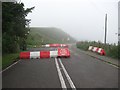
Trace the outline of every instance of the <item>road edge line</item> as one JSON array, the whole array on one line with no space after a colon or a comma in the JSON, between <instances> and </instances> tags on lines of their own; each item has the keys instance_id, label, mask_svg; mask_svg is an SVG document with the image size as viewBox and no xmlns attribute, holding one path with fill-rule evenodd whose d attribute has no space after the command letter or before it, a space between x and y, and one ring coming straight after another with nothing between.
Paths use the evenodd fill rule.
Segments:
<instances>
[{"instance_id":1,"label":"road edge line","mask_svg":"<svg viewBox=\"0 0 120 90\"><path fill-rule=\"evenodd\" d=\"M10 68L19 62L21 60L18 60L18 61L12 64L6 68L4 70L0 71L0 73L2 73Z\"/></svg>"},{"instance_id":2,"label":"road edge line","mask_svg":"<svg viewBox=\"0 0 120 90\"><path fill-rule=\"evenodd\" d=\"M86 54L88 55L99 60L100 61L102 61L109 64L109 65L113 65L112 66L119 69L120 67L120 66L109 61L107 61L98 57L92 56L94 55Z\"/></svg>"},{"instance_id":3,"label":"road edge line","mask_svg":"<svg viewBox=\"0 0 120 90\"><path fill-rule=\"evenodd\" d=\"M107 61L98 57L94 56L90 54L86 53L86 51L82 50L81 49L77 48L80 52L80 49L82 52L80 53L83 53L97 59L106 63L107 63L112 66L118 69L120 69L120 66L116 64L109 61ZM110 62L110 63L109 64L109 62ZM119 62L118 61L118 63L119 63Z\"/></svg>"}]
</instances>

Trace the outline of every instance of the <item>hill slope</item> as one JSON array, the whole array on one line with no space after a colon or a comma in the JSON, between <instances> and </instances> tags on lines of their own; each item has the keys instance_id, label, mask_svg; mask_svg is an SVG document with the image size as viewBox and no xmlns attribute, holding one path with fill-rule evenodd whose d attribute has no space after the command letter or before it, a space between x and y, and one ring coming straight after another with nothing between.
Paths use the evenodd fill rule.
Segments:
<instances>
[{"instance_id":1,"label":"hill slope","mask_svg":"<svg viewBox=\"0 0 120 90\"><path fill-rule=\"evenodd\" d=\"M30 33L27 40L27 44L30 45L38 45L50 43L73 43L77 41L65 32L60 29L52 27L31 27L30 29Z\"/></svg>"}]
</instances>

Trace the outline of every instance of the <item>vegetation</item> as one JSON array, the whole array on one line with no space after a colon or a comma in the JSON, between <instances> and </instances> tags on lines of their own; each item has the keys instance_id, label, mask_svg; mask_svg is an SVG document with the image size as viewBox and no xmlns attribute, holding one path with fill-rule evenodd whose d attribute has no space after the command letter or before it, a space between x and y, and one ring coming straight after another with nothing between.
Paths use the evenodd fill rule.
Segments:
<instances>
[{"instance_id":1,"label":"vegetation","mask_svg":"<svg viewBox=\"0 0 120 90\"><path fill-rule=\"evenodd\" d=\"M29 28L30 19L26 19L25 17L35 8L33 7L25 9L23 3L11 2L5 2L3 3L2 4L2 56L3 54L2 62L3 68L7 67L9 65L18 57L18 53L23 50L25 51L27 47L39 46L43 44L50 43L68 43L75 42L75 40L66 33L63 31L57 28L48 28L50 27L44 28L39 28L35 27Z\"/></svg>"},{"instance_id":2,"label":"vegetation","mask_svg":"<svg viewBox=\"0 0 120 90\"><path fill-rule=\"evenodd\" d=\"M31 20L24 18L26 17L28 13L32 12L32 11L34 8L35 7L24 9L24 5L23 3L11 2L5 2L3 3L2 4L2 53L3 57L2 60L2 64L3 68L7 67L9 65L17 58L19 54L18 53L22 50L26 50L26 45L27 47L26 41L27 37L29 33L27 33L31 30L28 28L30 21Z\"/></svg>"},{"instance_id":3,"label":"vegetation","mask_svg":"<svg viewBox=\"0 0 120 90\"><path fill-rule=\"evenodd\" d=\"M113 44L115 45L110 44L106 44L106 45L100 42L94 42L96 41L91 42L85 41L79 41L81 42L77 42L77 44L76 44L78 48L82 49L83 50L88 50L88 48L90 45L93 46L100 47L104 49L106 53L107 56L118 59L119 57L120 59L120 54L119 56L118 51L120 51L120 45L117 45Z\"/></svg>"},{"instance_id":4,"label":"vegetation","mask_svg":"<svg viewBox=\"0 0 120 90\"><path fill-rule=\"evenodd\" d=\"M76 41L75 39L74 39L69 35L60 29L51 27L41 27L43 28L39 27L31 27L30 30L30 34L28 35L27 42L28 47L35 46L33 45L39 46L43 44L52 43L72 43Z\"/></svg>"},{"instance_id":5,"label":"vegetation","mask_svg":"<svg viewBox=\"0 0 120 90\"><path fill-rule=\"evenodd\" d=\"M17 60L18 56L19 58L19 53L11 53L13 54L9 54L3 55L2 59L3 59L2 65L2 69L3 69L10 65L16 60Z\"/></svg>"},{"instance_id":6,"label":"vegetation","mask_svg":"<svg viewBox=\"0 0 120 90\"><path fill-rule=\"evenodd\" d=\"M3 49L2 53L5 54L11 53L15 53L20 51L20 49L25 50L26 48L26 41L29 29L28 27L27 29L28 24L29 26L30 20L25 18L29 12L31 12L34 7L30 8L25 9L27 10L24 9L24 5L23 3L11 2L7 3L9 2L5 2L3 3L2 4L2 37L3 35L2 39L2 43Z\"/></svg>"}]
</instances>

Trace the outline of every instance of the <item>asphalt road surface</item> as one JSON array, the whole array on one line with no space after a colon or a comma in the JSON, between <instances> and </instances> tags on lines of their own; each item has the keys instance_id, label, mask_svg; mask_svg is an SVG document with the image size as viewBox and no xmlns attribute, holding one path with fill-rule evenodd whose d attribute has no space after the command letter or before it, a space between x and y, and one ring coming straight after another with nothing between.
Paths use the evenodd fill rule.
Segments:
<instances>
[{"instance_id":1,"label":"asphalt road surface","mask_svg":"<svg viewBox=\"0 0 120 90\"><path fill-rule=\"evenodd\" d=\"M74 90L77 88L118 88L118 70L117 68L113 66L96 59L81 52L73 45L70 45L71 57L69 58L59 58L41 59L30 59L32 60L26 59L27 60L24 59L20 60L15 64L11 67L3 72L2 75L2 84L3 88L74 88ZM33 51L36 50L42 50L40 49L37 48L33 49L28 49Z\"/></svg>"}]
</instances>

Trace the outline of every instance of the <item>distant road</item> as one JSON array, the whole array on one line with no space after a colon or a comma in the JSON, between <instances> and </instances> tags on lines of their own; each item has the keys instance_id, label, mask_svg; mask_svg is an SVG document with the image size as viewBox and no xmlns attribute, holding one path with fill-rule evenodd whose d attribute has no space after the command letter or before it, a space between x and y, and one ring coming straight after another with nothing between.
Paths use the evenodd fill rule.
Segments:
<instances>
[{"instance_id":1,"label":"distant road","mask_svg":"<svg viewBox=\"0 0 120 90\"><path fill-rule=\"evenodd\" d=\"M41 59L22 60L21 60L10 68L5 71L2 73L3 83L3 88L75 88L74 90L77 88L118 88L118 69L110 65L85 54L81 52L78 52L78 50L74 45L70 45L71 57L69 58L59 58ZM30 50L38 50L39 48L34 49L34 48Z\"/></svg>"}]
</instances>

